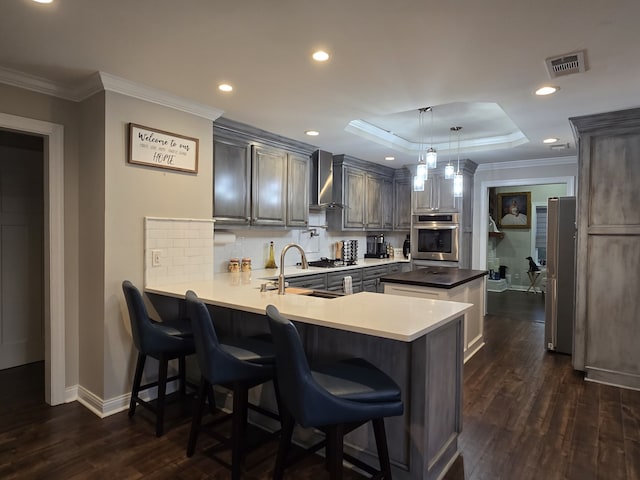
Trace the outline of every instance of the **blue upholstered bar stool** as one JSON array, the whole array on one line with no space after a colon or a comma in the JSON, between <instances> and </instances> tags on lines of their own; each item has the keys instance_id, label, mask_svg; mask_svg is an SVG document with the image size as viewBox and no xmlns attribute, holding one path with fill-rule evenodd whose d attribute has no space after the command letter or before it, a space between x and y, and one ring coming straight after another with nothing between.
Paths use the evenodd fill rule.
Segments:
<instances>
[{"instance_id":1,"label":"blue upholstered bar stool","mask_svg":"<svg viewBox=\"0 0 640 480\"><path fill-rule=\"evenodd\" d=\"M288 452L295 423L308 427L314 427L325 432L326 440L310 450L315 451L326 443L327 466L332 480L341 480L343 458L377 478L391 479L391 471L384 422L385 417L402 415L403 411L400 389L392 379L364 359L354 358L343 360L311 370L295 326L280 314L275 306L269 305L266 310L273 339L276 349L276 368L280 400L280 412L282 420L282 431L273 479L282 479L285 470ZM343 436L368 421L372 421L380 466L378 470L343 452Z\"/></svg>"},{"instance_id":2,"label":"blue upholstered bar stool","mask_svg":"<svg viewBox=\"0 0 640 480\"><path fill-rule=\"evenodd\" d=\"M246 438L248 408L252 408L272 418L280 417L261 408L248 403L248 389L273 379L275 374L274 366L275 356L273 344L260 336L241 338L220 342L216 333L209 311L204 303L200 301L194 291L187 291L186 296L187 311L192 323L197 357L201 375L197 404L194 410L192 424L187 447L187 456L191 457L194 453L205 407L206 400L213 401L212 385L221 385L233 391L232 431L231 438L226 438L209 431L216 439L224 444L230 444L232 453L231 471L233 480L240 479L242 462L246 451Z\"/></svg>"},{"instance_id":3,"label":"blue upholstered bar stool","mask_svg":"<svg viewBox=\"0 0 640 480\"><path fill-rule=\"evenodd\" d=\"M188 319L165 322L157 322L150 319L140 291L130 281L124 280L122 286L128 309L134 343L138 351L137 361L131 395L129 410L129 417L133 417L138 403L156 414L156 436L162 436L164 428L164 419L166 388L167 382L179 379L179 387L181 396L186 394L186 372L185 357L196 353L190 323ZM147 356L157 359L159 363L158 380L141 386L142 377ZM157 386L157 398L155 405L140 398L140 393L148 389ZM168 362L177 358L179 362L179 371L177 376L167 378Z\"/></svg>"}]
</instances>

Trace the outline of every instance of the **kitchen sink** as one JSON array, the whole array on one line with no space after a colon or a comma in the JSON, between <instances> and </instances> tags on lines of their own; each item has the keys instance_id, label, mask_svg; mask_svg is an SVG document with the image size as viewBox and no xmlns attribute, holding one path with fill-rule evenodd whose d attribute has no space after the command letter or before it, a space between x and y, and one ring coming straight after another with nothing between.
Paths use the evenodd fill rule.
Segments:
<instances>
[{"instance_id":1,"label":"kitchen sink","mask_svg":"<svg viewBox=\"0 0 640 480\"><path fill-rule=\"evenodd\" d=\"M344 296L344 293L325 290L314 290L310 293L305 295L311 297L324 298L331 299L339 297Z\"/></svg>"}]
</instances>

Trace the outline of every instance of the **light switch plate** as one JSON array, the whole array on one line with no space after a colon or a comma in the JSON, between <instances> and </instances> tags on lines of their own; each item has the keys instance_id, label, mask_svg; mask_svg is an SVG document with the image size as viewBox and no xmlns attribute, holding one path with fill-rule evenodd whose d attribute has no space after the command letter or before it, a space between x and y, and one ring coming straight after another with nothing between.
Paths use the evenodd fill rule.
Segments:
<instances>
[{"instance_id":1,"label":"light switch plate","mask_svg":"<svg viewBox=\"0 0 640 480\"><path fill-rule=\"evenodd\" d=\"M162 252L162 250L154 249L155 250L151 250L151 254L152 266L155 267L161 266L162 262L161 258Z\"/></svg>"}]
</instances>

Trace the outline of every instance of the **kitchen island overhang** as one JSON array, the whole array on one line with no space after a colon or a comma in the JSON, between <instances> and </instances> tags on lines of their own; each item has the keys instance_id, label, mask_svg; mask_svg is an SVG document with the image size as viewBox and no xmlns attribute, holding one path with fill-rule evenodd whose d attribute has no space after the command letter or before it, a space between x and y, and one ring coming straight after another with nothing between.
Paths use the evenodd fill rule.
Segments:
<instances>
[{"instance_id":1,"label":"kitchen island overhang","mask_svg":"<svg viewBox=\"0 0 640 480\"><path fill-rule=\"evenodd\" d=\"M462 427L462 385L464 313L473 306L467 303L404 297L366 292L330 299L287 294L279 295L274 291L261 292L259 274L253 273L254 280L245 276L244 283L232 274L220 274L210 281L146 287L146 293L182 300L187 290L193 290L207 304L217 309L230 310L237 324L258 323L266 325L265 309L268 304L275 305L283 315L296 322L311 362L329 357L362 356L391 376L402 388L405 411L404 416L386 419L394 478L433 479L440 478L458 456L457 439ZM376 450L372 432L366 427L350 433L346 444L350 452L366 460L375 462Z\"/></svg>"}]
</instances>

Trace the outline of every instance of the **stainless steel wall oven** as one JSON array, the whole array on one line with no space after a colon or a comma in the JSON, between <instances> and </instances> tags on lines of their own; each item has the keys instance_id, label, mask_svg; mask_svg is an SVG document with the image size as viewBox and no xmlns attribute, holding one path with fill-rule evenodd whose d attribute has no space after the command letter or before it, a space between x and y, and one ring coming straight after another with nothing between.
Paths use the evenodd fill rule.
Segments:
<instances>
[{"instance_id":1,"label":"stainless steel wall oven","mask_svg":"<svg viewBox=\"0 0 640 480\"><path fill-rule=\"evenodd\" d=\"M422 260L459 261L459 233L460 227L457 213L426 213L412 215L412 225L410 242L412 260Z\"/></svg>"}]
</instances>

